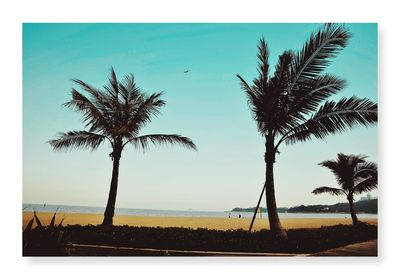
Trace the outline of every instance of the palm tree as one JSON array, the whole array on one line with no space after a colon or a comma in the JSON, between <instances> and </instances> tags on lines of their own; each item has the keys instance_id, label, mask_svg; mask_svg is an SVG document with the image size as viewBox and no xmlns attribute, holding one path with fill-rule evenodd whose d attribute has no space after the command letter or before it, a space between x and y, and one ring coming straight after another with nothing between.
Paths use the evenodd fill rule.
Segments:
<instances>
[{"instance_id":1,"label":"palm tree","mask_svg":"<svg viewBox=\"0 0 400 279\"><path fill-rule=\"evenodd\" d=\"M358 221L354 208L354 195L370 191L377 188L377 167L376 163L365 161L366 156L358 155L346 155L339 153L336 161L332 160L323 161L319 165L329 168L335 176L337 181L341 188L334 188L325 186L314 189L311 193L315 194L328 193L332 195L345 195L349 203L349 208L353 223L357 225Z\"/></svg>"},{"instance_id":2,"label":"palm tree","mask_svg":"<svg viewBox=\"0 0 400 279\"><path fill-rule=\"evenodd\" d=\"M136 84L132 74L126 76L122 82L118 81L113 68L112 67L109 79L109 84L105 85L103 89L97 89L78 79L72 80L77 84L86 92L86 96L74 89L71 90L72 99L63 105L77 112L82 113L86 130L72 131L65 133L59 133L57 138L49 141L54 150L71 150L77 148L96 150L105 140L110 143L112 151L109 155L113 162L113 166L111 182L108 200L104 215L103 225L107 227L112 226L118 185L119 165L122 152L124 148L127 144L131 144L138 148L147 149L149 144L179 144L187 148L196 150L196 146L189 138L174 134L154 134L140 135L139 133L142 128L151 121L153 117L160 114L160 109L165 105L165 101L161 99L162 93L155 93L148 95L142 92Z\"/></svg>"},{"instance_id":3,"label":"palm tree","mask_svg":"<svg viewBox=\"0 0 400 279\"><path fill-rule=\"evenodd\" d=\"M315 33L313 32L300 51L296 52L289 50L280 55L273 76L268 75L270 68L268 59L269 53L267 44L262 37L258 46L258 77L253 80L253 85L249 85L241 76L237 75L241 82L241 86L246 94L253 118L256 122L259 132L265 139L265 153L266 173L264 186L256 210L259 205L264 191L266 191L266 201L271 232L277 237L287 238L286 232L282 228L277 211L273 171L276 153L282 143L291 144L308 141L313 138L323 139L329 135L346 131L357 126L368 126L377 122L377 104L365 98L359 98L355 96L334 101L328 99L342 90L346 84L345 80L323 72L334 57L346 46L351 35L349 31L341 25L333 24L326 24ZM254 221L255 210L250 230Z\"/></svg>"}]
</instances>

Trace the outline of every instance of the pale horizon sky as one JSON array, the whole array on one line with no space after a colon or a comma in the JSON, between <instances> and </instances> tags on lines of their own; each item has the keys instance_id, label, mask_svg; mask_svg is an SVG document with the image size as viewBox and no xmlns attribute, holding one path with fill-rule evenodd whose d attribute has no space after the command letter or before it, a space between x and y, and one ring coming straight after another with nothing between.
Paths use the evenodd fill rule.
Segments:
<instances>
[{"instance_id":1,"label":"pale horizon sky","mask_svg":"<svg viewBox=\"0 0 400 279\"><path fill-rule=\"evenodd\" d=\"M144 129L142 133L177 133L191 138L198 147L198 153L179 147L152 147L145 153L130 146L124 150L121 161L116 207L131 208L185 210L229 210L235 207L252 207L256 205L264 181L265 171L263 139L258 132L235 74L241 74L249 83L256 75L257 40L264 36L270 47L270 63L273 67L278 57L285 49L300 49L307 38L321 24L23 24L23 203L106 206L113 162L107 157L111 149L106 143L94 152L79 150L68 152L54 152L47 142L59 132L84 129L78 114L60 106L70 98L71 78L79 78L96 87L101 87L107 82L110 66L114 67L118 77L133 73L139 86L146 92L164 91L165 106L161 115ZM310 191L319 186L338 186L330 170L317 165L320 161L336 158L337 152L367 155L369 160L378 162L377 127L357 129L321 140L281 147L275 166L275 187L278 207L345 202L345 197L333 197L329 195L312 195ZM326 71L347 80L348 85L337 97L357 95L377 101L377 24L346 24L354 36L345 50L334 61ZM372 191L371 196L377 196L377 191ZM265 207L265 198L261 205Z\"/></svg>"}]
</instances>

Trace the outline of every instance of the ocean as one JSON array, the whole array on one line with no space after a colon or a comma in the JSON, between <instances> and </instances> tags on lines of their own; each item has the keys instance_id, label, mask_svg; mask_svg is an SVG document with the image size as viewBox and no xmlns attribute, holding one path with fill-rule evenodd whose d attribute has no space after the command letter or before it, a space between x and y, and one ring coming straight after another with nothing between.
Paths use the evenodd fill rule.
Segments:
<instances>
[{"instance_id":1,"label":"ocean","mask_svg":"<svg viewBox=\"0 0 400 279\"><path fill-rule=\"evenodd\" d=\"M115 215L151 216L166 217L209 217L232 218L243 218L252 218L253 213L249 212L212 211L179 210L168 210L146 209L122 208L116 208ZM103 214L105 209L104 207L79 206L61 205L57 205L23 204L23 211L51 212L70 213L92 213ZM350 214L342 213L279 213L280 218L351 218ZM378 218L378 214L357 214L358 218ZM264 219L267 215L266 213L262 213ZM257 217L259 217L258 213Z\"/></svg>"}]
</instances>

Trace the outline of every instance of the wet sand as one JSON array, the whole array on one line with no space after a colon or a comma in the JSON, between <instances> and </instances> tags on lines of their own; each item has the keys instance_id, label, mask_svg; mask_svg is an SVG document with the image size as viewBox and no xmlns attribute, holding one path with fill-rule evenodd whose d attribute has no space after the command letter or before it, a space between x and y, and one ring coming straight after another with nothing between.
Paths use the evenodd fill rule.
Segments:
<instances>
[{"instance_id":1,"label":"wet sand","mask_svg":"<svg viewBox=\"0 0 400 279\"><path fill-rule=\"evenodd\" d=\"M121 215L114 217L114 225L144 226L147 227L174 227L197 228L204 228L221 230L242 229L247 230L252 219L226 218L198 217L163 217L141 216L135 216ZM281 218L282 225L285 229L308 228L319 228L322 226L330 226L340 224L351 224L351 219L339 218ZM70 225L77 224L82 225L100 225L103 219L103 214L62 213L58 213L56 217L57 224L64 218L63 225ZM261 219L257 218L254 224L254 230L269 229L268 219ZM53 213L38 212L37 214L43 225L49 224L52 217ZM33 216L33 212L23 212L23 227L27 226L26 225ZM377 225L377 219L361 219L359 220L365 222L372 224Z\"/></svg>"}]
</instances>

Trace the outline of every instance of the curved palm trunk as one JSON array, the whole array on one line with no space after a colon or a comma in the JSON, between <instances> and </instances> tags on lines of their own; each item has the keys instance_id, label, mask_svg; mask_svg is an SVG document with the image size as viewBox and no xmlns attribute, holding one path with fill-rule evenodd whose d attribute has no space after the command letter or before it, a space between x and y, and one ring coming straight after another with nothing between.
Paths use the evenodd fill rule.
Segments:
<instances>
[{"instance_id":1,"label":"curved palm trunk","mask_svg":"<svg viewBox=\"0 0 400 279\"><path fill-rule=\"evenodd\" d=\"M354 225L358 223L358 219L354 209L354 200L352 195L349 195L347 198L349 202L349 207L352 220L353 224Z\"/></svg>"},{"instance_id":2,"label":"curved palm trunk","mask_svg":"<svg viewBox=\"0 0 400 279\"><path fill-rule=\"evenodd\" d=\"M266 203L269 221L270 227L271 232L275 237L283 239L287 239L287 233L283 228L280 222L277 209L276 202L274 185L273 166L275 162L275 153L273 139L268 138L266 142L266 151L265 155L266 169L266 177L265 181L266 195Z\"/></svg>"},{"instance_id":3,"label":"curved palm trunk","mask_svg":"<svg viewBox=\"0 0 400 279\"><path fill-rule=\"evenodd\" d=\"M105 210L104 217L102 225L106 227L109 227L113 225L113 218L115 209L115 205L117 193L118 183L119 168L119 164L121 156L121 150L114 150L112 157L113 157L113 167L112 176L109 194L107 205Z\"/></svg>"}]
</instances>

